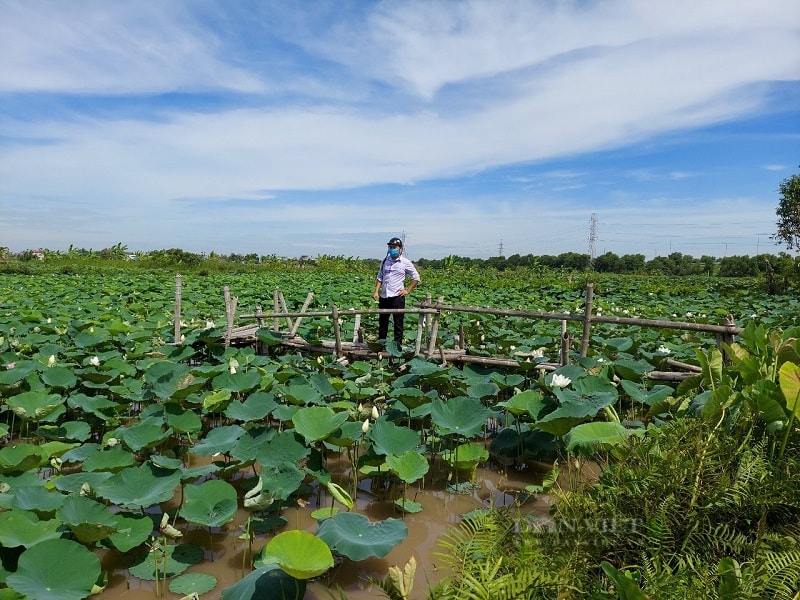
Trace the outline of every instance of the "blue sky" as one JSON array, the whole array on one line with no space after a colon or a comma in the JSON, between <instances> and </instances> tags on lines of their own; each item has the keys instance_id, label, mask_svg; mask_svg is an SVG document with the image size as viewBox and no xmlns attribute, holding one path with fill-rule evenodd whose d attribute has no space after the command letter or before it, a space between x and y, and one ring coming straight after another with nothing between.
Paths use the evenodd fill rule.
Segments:
<instances>
[{"instance_id":1,"label":"blue sky","mask_svg":"<svg viewBox=\"0 0 800 600\"><path fill-rule=\"evenodd\" d=\"M647 259L673 252L717 257L782 251L773 242L780 181L800 171L800 3L793 0L552 1L524 0L285 1L227 0L0 0L0 244L16 252L31 248L105 248L121 242L132 251L177 248L197 252L380 257L390 236L405 235L409 257L473 256L588 252L591 217L596 214L596 253L644 254Z\"/></svg>"}]
</instances>

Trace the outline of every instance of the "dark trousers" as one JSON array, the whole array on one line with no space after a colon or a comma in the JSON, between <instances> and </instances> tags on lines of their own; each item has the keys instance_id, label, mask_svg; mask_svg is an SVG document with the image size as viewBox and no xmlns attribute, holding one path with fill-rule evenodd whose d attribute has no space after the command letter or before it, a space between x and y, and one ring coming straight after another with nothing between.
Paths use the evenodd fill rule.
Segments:
<instances>
[{"instance_id":1,"label":"dark trousers","mask_svg":"<svg viewBox=\"0 0 800 600\"><path fill-rule=\"evenodd\" d=\"M389 317L393 317L393 338L398 344L402 344L404 320L404 313L398 313L392 314L382 313L379 316L379 328L378 339L382 340L386 340L388 331ZM405 308L405 296L398 296L387 298L379 297L379 309L401 309Z\"/></svg>"}]
</instances>

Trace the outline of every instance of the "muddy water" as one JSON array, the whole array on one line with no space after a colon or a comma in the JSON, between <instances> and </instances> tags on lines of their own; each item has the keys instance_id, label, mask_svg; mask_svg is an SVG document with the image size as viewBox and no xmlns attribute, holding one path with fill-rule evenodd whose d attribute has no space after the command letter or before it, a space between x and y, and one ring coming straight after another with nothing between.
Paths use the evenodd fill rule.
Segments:
<instances>
[{"instance_id":1,"label":"muddy water","mask_svg":"<svg viewBox=\"0 0 800 600\"><path fill-rule=\"evenodd\" d=\"M382 559L373 558L358 562L337 559L336 566L320 578L308 583L305 600L368 600L383 597L382 592L369 583L369 578L383 579L392 565L404 566L411 556L415 557L417 568L412 599L425 599L428 588L446 574L439 564L437 542L450 526L458 523L462 514L478 508L515 503L516 492L531 484L540 483L546 469L537 464L520 471L488 467L477 469L474 490L458 494L447 491L448 471L434 461L430 472L421 482L408 487L406 497L423 505L423 511L403 516L409 536ZM238 538L250 513L242 510L224 530L210 532L205 529L186 530L181 542L196 545L204 550L206 560L186 571L210 574L217 578L218 584L214 590L201 596L202 600L221 599L222 590L240 580L249 570L243 571L243 560L249 554L247 542ZM104 600L150 600L157 598L153 583L129 576L126 566L132 557L122 557L117 553L108 552L100 556L103 567L109 574L107 590L95 597ZM370 491L371 480L363 480L360 484L356 502L358 511L374 521L401 516L394 508L393 500L402 496L402 487ZM309 506L285 509L282 515L289 521L282 530L301 529L315 533L318 525L310 513L318 507L316 494L309 497ZM544 497L521 506L523 512L544 516L549 510L548 498ZM255 536L252 550L255 554L266 544L273 534ZM342 471L334 479L347 489L347 471ZM172 600L182 597L167 590L161 597ZM320 505L330 506L330 499L321 494ZM328 464L330 471L335 473L335 465ZM166 508L172 511L178 508L177 504Z\"/></svg>"}]
</instances>

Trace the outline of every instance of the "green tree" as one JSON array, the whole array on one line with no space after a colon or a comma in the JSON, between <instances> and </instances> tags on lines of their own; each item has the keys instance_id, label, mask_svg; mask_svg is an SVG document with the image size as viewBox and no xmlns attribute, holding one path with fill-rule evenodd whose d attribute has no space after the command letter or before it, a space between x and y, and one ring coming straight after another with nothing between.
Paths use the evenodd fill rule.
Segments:
<instances>
[{"instance_id":1,"label":"green tree","mask_svg":"<svg viewBox=\"0 0 800 600\"><path fill-rule=\"evenodd\" d=\"M776 212L778 218L776 234L770 237L784 244L790 249L800 251L800 174L795 174L781 182L779 190L781 195Z\"/></svg>"}]
</instances>

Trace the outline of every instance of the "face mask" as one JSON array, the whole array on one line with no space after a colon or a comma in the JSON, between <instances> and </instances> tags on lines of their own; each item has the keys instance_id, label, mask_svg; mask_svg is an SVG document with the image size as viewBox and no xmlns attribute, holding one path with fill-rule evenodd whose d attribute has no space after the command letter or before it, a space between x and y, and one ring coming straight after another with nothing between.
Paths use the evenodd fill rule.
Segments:
<instances>
[{"instance_id":1,"label":"face mask","mask_svg":"<svg viewBox=\"0 0 800 600\"><path fill-rule=\"evenodd\" d=\"M389 251L389 253L392 258L396 258L398 257L400 253L399 249L395 248L391 248Z\"/></svg>"}]
</instances>

